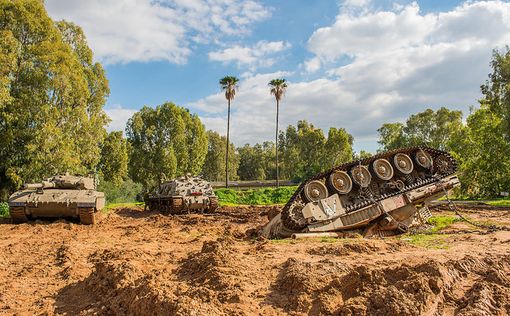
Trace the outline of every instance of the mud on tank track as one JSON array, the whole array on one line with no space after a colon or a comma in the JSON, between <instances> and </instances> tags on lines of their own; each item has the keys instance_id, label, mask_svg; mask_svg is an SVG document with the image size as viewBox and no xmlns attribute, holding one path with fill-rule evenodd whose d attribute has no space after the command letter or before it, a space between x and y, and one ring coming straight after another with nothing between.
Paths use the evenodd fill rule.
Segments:
<instances>
[{"instance_id":1,"label":"mud on tank track","mask_svg":"<svg viewBox=\"0 0 510 316\"><path fill-rule=\"evenodd\" d=\"M484 233L459 222L450 227L448 234L437 236L437 248L434 241L430 247L421 247L410 244L406 236L400 238L335 240L329 239L270 241L256 238L254 228L266 223L268 214L274 212L275 207L220 207L215 214L194 214L178 216L166 216L153 212L144 212L139 208L121 208L98 220L97 225L82 225L61 220L52 222L40 221L17 225L4 221L0 225L0 314L95 315L191 315L489 315L509 315L510 309L510 231ZM480 210L463 208L472 219L510 225L510 209ZM443 215L451 213L436 211Z\"/></svg>"}]
</instances>

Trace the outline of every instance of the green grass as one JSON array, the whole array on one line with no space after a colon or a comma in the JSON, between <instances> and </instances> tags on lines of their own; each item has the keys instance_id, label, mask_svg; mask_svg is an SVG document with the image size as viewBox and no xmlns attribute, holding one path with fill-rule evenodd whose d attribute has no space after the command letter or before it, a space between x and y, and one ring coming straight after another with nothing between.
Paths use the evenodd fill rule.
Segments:
<instances>
[{"instance_id":1,"label":"green grass","mask_svg":"<svg viewBox=\"0 0 510 316\"><path fill-rule=\"evenodd\" d=\"M9 208L8 203L4 202L1 202L0 205L0 217L9 217Z\"/></svg>"},{"instance_id":2,"label":"green grass","mask_svg":"<svg viewBox=\"0 0 510 316\"><path fill-rule=\"evenodd\" d=\"M283 204L288 201L296 190L296 186L289 186L291 187L268 188L253 189L242 191L238 191L231 189L224 188L215 190L215 192L219 199L221 205L262 205Z\"/></svg>"},{"instance_id":3,"label":"green grass","mask_svg":"<svg viewBox=\"0 0 510 316\"><path fill-rule=\"evenodd\" d=\"M501 198L503 199L498 199L486 201L484 202L487 204L495 206L510 207L510 199L508 198Z\"/></svg>"},{"instance_id":4,"label":"green grass","mask_svg":"<svg viewBox=\"0 0 510 316\"><path fill-rule=\"evenodd\" d=\"M406 235L400 238L400 239L408 242L416 246L425 248L434 249L449 249L449 244L446 239L451 235L444 234L440 235L434 234L415 234L413 235Z\"/></svg>"},{"instance_id":5,"label":"green grass","mask_svg":"<svg viewBox=\"0 0 510 316\"><path fill-rule=\"evenodd\" d=\"M431 230L431 232L437 232L442 230L448 227L454 223L458 222L463 220L458 217L454 216L446 216L443 215L439 216L434 216L428 219L428 221L427 221L429 224L434 226Z\"/></svg>"}]
</instances>

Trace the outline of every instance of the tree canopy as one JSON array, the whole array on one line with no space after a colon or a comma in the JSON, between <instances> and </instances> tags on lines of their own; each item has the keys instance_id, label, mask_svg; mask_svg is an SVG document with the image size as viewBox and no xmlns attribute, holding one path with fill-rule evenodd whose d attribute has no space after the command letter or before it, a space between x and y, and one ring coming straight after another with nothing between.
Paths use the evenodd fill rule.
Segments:
<instances>
[{"instance_id":1,"label":"tree canopy","mask_svg":"<svg viewBox=\"0 0 510 316\"><path fill-rule=\"evenodd\" d=\"M85 174L94 170L100 159L101 144L106 135L105 126L109 120L103 109L109 90L104 71L100 64L93 61L92 52L89 48L82 30L76 25L64 21L56 23L49 18L42 1L35 0L19 1L0 0L0 162L0 188L4 197L7 192L17 188L22 182L37 180L41 178L66 171Z\"/></svg>"},{"instance_id":2,"label":"tree canopy","mask_svg":"<svg viewBox=\"0 0 510 316\"><path fill-rule=\"evenodd\" d=\"M103 179L117 185L128 178L128 145L127 141L123 136L122 131L115 131L108 134L103 144L99 166Z\"/></svg>"},{"instance_id":3,"label":"tree canopy","mask_svg":"<svg viewBox=\"0 0 510 316\"><path fill-rule=\"evenodd\" d=\"M462 112L442 107L435 111L431 109L412 115L408 118L405 124L399 123L388 123L384 124L378 129L379 135L379 143L382 147L382 150L389 150L401 147L421 145L426 145L437 149L448 150L451 137L460 131L463 127L462 118Z\"/></svg>"},{"instance_id":4,"label":"tree canopy","mask_svg":"<svg viewBox=\"0 0 510 316\"><path fill-rule=\"evenodd\" d=\"M131 147L130 153L129 172L130 176L134 181L142 184L146 190L152 189L160 183L186 173L198 174L202 168L206 156L208 144L204 127L197 115L191 115L187 109L179 107L172 103L165 103L155 108L144 107L129 119L126 128L126 135Z\"/></svg>"}]
</instances>

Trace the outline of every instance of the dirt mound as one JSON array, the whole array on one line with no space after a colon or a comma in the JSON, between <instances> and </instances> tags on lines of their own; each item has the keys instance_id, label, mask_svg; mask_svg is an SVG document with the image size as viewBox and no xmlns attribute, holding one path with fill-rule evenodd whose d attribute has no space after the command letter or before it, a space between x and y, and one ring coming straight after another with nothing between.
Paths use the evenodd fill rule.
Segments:
<instances>
[{"instance_id":1,"label":"dirt mound","mask_svg":"<svg viewBox=\"0 0 510 316\"><path fill-rule=\"evenodd\" d=\"M394 240L390 242L387 242L379 240L346 240L346 242L339 244L326 245L310 249L308 252L312 255L323 255L344 256L362 254L390 253L400 251L411 248L411 246L402 241Z\"/></svg>"},{"instance_id":2,"label":"dirt mound","mask_svg":"<svg viewBox=\"0 0 510 316\"><path fill-rule=\"evenodd\" d=\"M407 315L444 314L447 309L455 308L455 314L464 315L482 315L508 313L510 285L506 276L509 272L508 257L492 261L495 265L469 257L459 261L450 261L443 264L432 260L416 265L404 265L392 268L371 269L366 266L359 266L343 276L334 279L323 291L322 302L318 304L320 310L326 314L355 315ZM332 301L343 302L336 306L331 306ZM469 288L466 295L463 287ZM470 283L473 279L478 281ZM457 297L460 293L461 300Z\"/></svg>"},{"instance_id":3,"label":"dirt mound","mask_svg":"<svg viewBox=\"0 0 510 316\"><path fill-rule=\"evenodd\" d=\"M326 259L314 263L298 260L290 257L286 262L282 264L280 271L276 280L272 286L271 300L279 307L287 311L292 311L307 312L315 309L314 302L319 294L321 289L332 280L333 276L347 271L347 267Z\"/></svg>"},{"instance_id":4,"label":"dirt mound","mask_svg":"<svg viewBox=\"0 0 510 316\"><path fill-rule=\"evenodd\" d=\"M242 261L236 251L232 246L235 241L230 237L226 237L213 241L205 241L200 252L193 253L183 260L176 272L180 280L186 281L190 286L189 290L185 294L192 297L198 297L206 301L218 300L222 303L228 302L233 303L240 302L243 291L243 282L246 276L243 273L243 268L240 264Z\"/></svg>"}]
</instances>

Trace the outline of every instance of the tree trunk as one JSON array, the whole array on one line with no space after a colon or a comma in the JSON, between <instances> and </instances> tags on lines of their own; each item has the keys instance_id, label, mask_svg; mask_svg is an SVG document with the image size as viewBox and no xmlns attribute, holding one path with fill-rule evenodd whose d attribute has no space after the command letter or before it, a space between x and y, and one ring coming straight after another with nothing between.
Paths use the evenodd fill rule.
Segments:
<instances>
[{"instance_id":1,"label":"tree trunk","mask_svg":"<svg viewBox=\"0 0 510 316\"><path fill-rule=\"evenodd\" d=\"M279 110L279 101L277 98L277 103L276 122L276 142L275 140L276 146L276 186L278 189L279 185L279 170L278 151L278 128Z\"/></svg>"},{"instance_id":2,"label":"tree trunk","mask_svg":"<svg viewBox=\"0 0 510 316\"><path fill-rule=\"evenodd\" d=\"M228 184L229 177L228 172L228 166L229 148L229 134L230 116L230 99L228 99L228 111L227 126L227 130L226 143L227 141L226 148L226 155L225 162L226 160L225 170L226 174L225 181L225 186L227 189L229 185Z\"/></svg>"}]
</instances>

